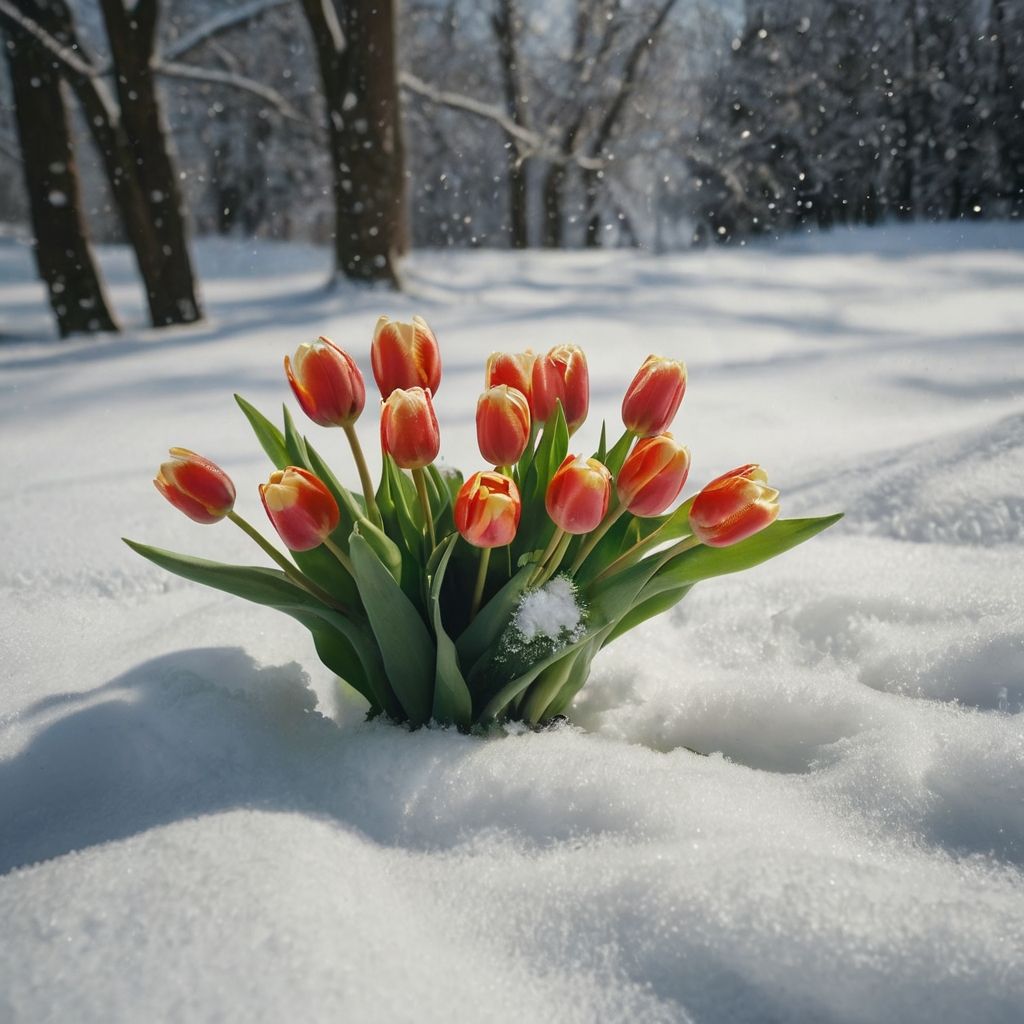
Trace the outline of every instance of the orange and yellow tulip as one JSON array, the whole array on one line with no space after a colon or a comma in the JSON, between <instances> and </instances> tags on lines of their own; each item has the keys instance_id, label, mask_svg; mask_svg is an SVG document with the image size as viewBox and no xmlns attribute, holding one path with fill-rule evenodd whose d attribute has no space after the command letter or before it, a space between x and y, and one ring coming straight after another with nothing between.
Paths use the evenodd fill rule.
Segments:
<instances>
[{"instance_id":1,"label":"orange and yellow tulip","mask_svg":"<svg viewBox=\"0 0 1024 1024\"><path fill-rule=\"evenodd\" d=\"M635 376L624 397L622 405L622 417L625 427L638 436L647 437L660 434L667 430L676 414L684 396L687 382L686 366L681 362L650 354Z\"/></svg>"},{"instance_id":2,"label":"orange and yellow tulip","mask_svg":"<svg viewBox=\"0 0 1024 1024\"><path fill-rule=\"evenodd\" d=\"M293 551L305 551L318 547L339 526L340 514L336 500L320 479L303 468L291 466L272 473L267 483L259 486L260 497L269 518L286 546Z\"/></svg>"},{"instance_id":3,"label":"orange and yellow tulip","mask_svg":"<svg viewBox=\"0 0 1024 1024\"><path fill-rule=\"evenodd\" d=\"M509 466L518 461L525 451L530 436L531 418L527 398L518 390L503 384L489 388L478 399L476 418L478 444L485 461L495 466Z\"/></svg>"},{"instance_id":4,"label":"orange and yellow tulip","mask_svg":"<svg viewBox=\"0 0 1024 1024\"><path fill-rule=\"evenodd\" d=\"M220 521L233 510L236 494L232 481L222 469L211 461L187 449L176 447L169 450L172 460L162 463L153 482L157 489L174 506L197 523L210 524Z\"/></svg>"},{"instance_id":5,"label":"orange and yellow tulip","mask_svg":"<svg viewBox=\"0 0 1024 1024\"><path fill-rule=\"evenodd\" d=\"M517 487L511 479L501 474L489 471L474 473L462 486L457 494L454 509L455 525L461 535L471 545L482 548L491 548L509 544L515 537L521 515L521 498Z\"/></svg>"},{"instance_id":6,"label":"orange and yellow tulip","mask_svg":"<svg viewBox=\"0 0 1024 1024\"><path fill-rule=\"evenodd\" d=\"M432 331L421 317L415 315L410 323L394 321L382 315L377 322L371 347L371 362L373 374L382 396L386 400L395 389L423 388L436 394L441 378L441 362L438 344Z\"/></svg>"},{"instance_id":7,"label":"orange and yellow tulip","mask_svg":"<svg viewBox=\"0 0 1024 1024\"><path fill-rule=\"evenodd\" d=\"M690 525L694 535L701 543L713 547L726 547L749 537L771 524L779 514L778 491L767 485L767 473L757 464L748 464L726 473L707 484L694 500L689 517Z\"/></svg>"},{"instance_id":8,"label":"orange and yellow tulip","mask_svg":"<svg viewBox=\"0 0 1024 1024\"><path fill-rule=\"evenodd\" d=\"M685 483L690 465L690 450L675 441L670 433L663 433L656 436L641 439L627 457L619 473L616 483L618 500L633 515L641 517L657 516L664 512L680 493Z\"/></svg>"},{"instance_id":9,"label":"orange and yellow tulip","mask_svg":"<svg viewBox=\"0 0 1024 1024\"><path fill-rule=\"evenodd\" d=\"M363 411L365 400L365 386L362 374L352 357L326 338L321 336L316 341L299 345L293 357L285 357L284 364L289 383L301 407L308 417L320 425L345 427L355 422Z\"/></svg>"},{"instance_id":10,"label":"orange and yellow tulip","mask_svg":"<svg viewBox=\"0 0 1024 1024\"><path fill-rule=\"evenodd\" d=\"M439 426L432 403L431 392L419 387L406 389L396 388L383 404L380 427L382 450L391 456L399 467L407 469L420 469L432 463L437 457L440 447Z\"/></svg>"},{"instance_id":11,"label":"orange and yellow tulip","mask_svg":"<svg viewBox=\"0 0 1024 1024\"><path fill-rule=\"evenodd\" d=\"M570 534L583 534L592 531L601 523L607 511L610 497L611 475L607 467L595 459L569 454L555 472L548 486L545 499L546 508L549 516L560 529Z\"/></svg>"}]
</instances>

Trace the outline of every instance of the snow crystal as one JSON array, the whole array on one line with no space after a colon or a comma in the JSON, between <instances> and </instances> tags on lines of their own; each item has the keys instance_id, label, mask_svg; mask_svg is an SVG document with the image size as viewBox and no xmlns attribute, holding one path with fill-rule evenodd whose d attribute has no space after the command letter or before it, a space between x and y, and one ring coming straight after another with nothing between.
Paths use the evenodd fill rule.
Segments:
<instances>
[{"instance_id":1,"label":"snow crystal","mask_svg":"<svg viewBox=\"0 0 1024 1024\"><path fill-rule=\"evenodd\" d=\"M564 576L556 576L541 588L527 592L520 601L514 620L515 628L525 642L530 642L539 636L552 640L564 638L568 641L575 638L581 628L582 610L577 601L576 590L570 579Z\"/></svg>"}]
</instances>

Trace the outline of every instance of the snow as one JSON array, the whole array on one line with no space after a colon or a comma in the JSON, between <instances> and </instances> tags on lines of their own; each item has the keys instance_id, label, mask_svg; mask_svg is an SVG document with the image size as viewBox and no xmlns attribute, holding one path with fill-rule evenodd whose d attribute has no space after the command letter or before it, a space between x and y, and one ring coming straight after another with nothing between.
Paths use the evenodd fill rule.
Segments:
<instances>
[{"instance_id":1,"label":"snow","mask_svg":"<svg viewBox=\"0 0 1024 1024\"><path fill-rule=\"evenodd\" d=\"M577 602L575 589L570 579L564 576L556 576L541 588L530 591L521 598L513 622L515 630L520 638L528 643L539 637L556 640L564 636L567 643L574 639L581 624L582 610Z\"/></svg>"},{"instance_id":2,"label":"snow","mask_svg":"<svg viewBox=\"0 0 1024 1024\"><path fill-rule=\"evenodd\" d=\"M0 575L0 1021L277 1020L652 1022L1019 1022L1024 991L1024 588L1022 577L1024 233L1018 225L974 224L833 233L768 246L658 258L632 253L420 253L410 262L408 295L321 288L328 256L317 248L208 240L196 246L210 320L175 332L143 329L143 300L124 249L101 252L112 295L130 331L96 340L56 343L26 246L0 240L0 418L7 441L0 513L7 539ZM351 349L365 370L376 315L425 315L442 342L446 371L436 400L449 461L475 469L472 403L488 351L578 341L590 354L595 410L615 424L623 387L649 351L686 358L691 382L674 433L693 450L692 487L746 460L764 463L789 515L848 512L840 526L762 568L700 585L680 607L612 645L598 660L567 727L486 738L365 723L355 701L338 693L302 629L288 619L164 574L124 548L120 535L211 557L258 562L261 554L230 524L199 528L165 504L150 482L168 447L179 443L216 459L237 481L241 514L262 523L256 488L270 470L230 397L236 390L270 413L288 396L280 359L321 332ZM310 426L352 480L342 440ZM596 415L574 448L597 447Z\"/></svg>"}]
</instances>

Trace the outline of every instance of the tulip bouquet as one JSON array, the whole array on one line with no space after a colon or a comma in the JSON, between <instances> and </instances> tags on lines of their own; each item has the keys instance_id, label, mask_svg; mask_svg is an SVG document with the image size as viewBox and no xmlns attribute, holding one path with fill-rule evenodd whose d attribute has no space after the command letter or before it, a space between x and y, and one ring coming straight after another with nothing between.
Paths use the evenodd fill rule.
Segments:
<instances>
[{"instance_id":1,"label":"tulip bouquet","mask_svg":"<svg viewBox=\"0 0 1024 1024\"><path fill-rule=\"evenodd\" d=\"M469 476L436 466L441 437L432 402L442 376L437 340L422 318L403 324L381 317L371 345L372 370L381 394L382 478L374 485L354 426L365 406L365 382L353 358L326 338L302 345L283 366L301 410L316 424L344 432L360 483L358 491L346 489L285 408L280 429L239 395L235 398L275 468L258 493L288 556L235 511L235 487L218 465L186 449L174 448L154 479L157 489L175 506L200 524L229 520L248 534L277 567L226 565L126 541L134 550L168 571L287 613L310 630L321 661L367 700L371 714L416 727L432 721L465 729L510 719L539 725L563 714L587 679L595 654L634 627L673 606L703 579L749 568L815 535L840 517L778 520L778 494L758 465L746 464L719 477L671 511L686 482L691 454L667 432L684 396L687 376L683 363L651 355L636 374L622 401L623 434L609 446L603 426L599 447L590 457L570 452L571 439L589 412L587 359L577 346L560 346L543 355L495 353L489 359L476 413L477 436L485 467Z\"/></svg>"}]
</instances>

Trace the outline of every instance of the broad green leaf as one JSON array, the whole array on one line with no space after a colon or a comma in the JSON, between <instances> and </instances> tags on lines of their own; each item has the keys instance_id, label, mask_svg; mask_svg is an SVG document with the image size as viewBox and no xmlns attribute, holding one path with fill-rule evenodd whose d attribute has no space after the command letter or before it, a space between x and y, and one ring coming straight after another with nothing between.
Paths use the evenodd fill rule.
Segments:
<instances>
[{"instance_id":1,"label":"broad green leaf","mask_svg":"<svg viewBox=\"0 0 1024 1024\"><path fill-rule=\"evenodd\" d=\"M350 552L356 575L356 582L383 660L390 684L413 726L424 725L431 716L436 660L435 645L418 611L357 530L350 539Z\"/></svg>"},{"instance_id":2,"label":"broad green leaf","mask_svg":"<svg viewBox=\"0 0 1024 1024\"><path fill-rule=\"evenodd\" d=\"M643 599L621 618L605 642L607 646L620 636L651 618L668 610L684 598L691 588L691 584L666 590L651 597Z\"/></svg>"},{"instance_id":3,"label":"broad green leaf","mask_svg":"<svg viewBox=\"0 0 1024 1024\"><path fill-rule=\"evenodd\" d=\"M368 544L381 563L387 570L397 583L401 584L402 578L402 552L394 541L385 534L383 530L365 517L361 517L357 523L359 534Z\"/></svg>"},{"instance_id":4,"label":"broad green leaf","mask_svg":"<svg viewBox=\"0 0 1024 1024\"><path fill-rule=\"evenodd\" d=\"M304 447L309 461L311 471L325 484L338 502L341 518L337 533L344 535L340 542L343 547L347 547L347 539L355 523L365 515L364 503L361 496L353 494L350 490L341 484L326 462L309 442L307 438L303 438ZM338 542L338 537L331 538Z\"/></svg>"},{"instance_id":5,"label":"broad green leaf","mask_svg":"<svg viewBox=\"0 0 1024 1024\"><path fill-rule=\"evenodd\" d=\"M436 673L433 702L433 719L442 724L455 724L462 728L468 728L472 719L472 699L460 668L455 646L444 627L441 612L440 595L444 577L452 552L459 538L456 533L440 546L443 553L431 580L429 602L436 640Z\"/></svg>"},{"instance_id":6,"label":"broad green leaf","mask_svg":"<svg viewBox=\"0 0 1024 1024\"><path fill-rule=\"evenodd\" d=\"M585 635L575 642L557 651L538 662L522 675L503 684L496 694L490 698L478 717L480 723L485 724L496 719L515 698L525 691L544 670L562 659L571 655L585 645L593 641L600 644L611 629L612 625L605 625Z\"/></svg>"},{"instance_id":7,"label":"broad green leaf","mask_svg":"<svg viewBox=\"0 0 1024 1024\"><path fill-rule=\"evenodd\" d=\"M584 648L578 648L566 657L559 660L543 671L531 685L525 694L521 709L522 718L533 725L540 722L547 707L568 682L578 659L584 652Z\"/></svg>"},{"instance_id":8,"label":"broad green leaf","mask_svg":"<svg viewBox=\"0 0 1024 1024\"><path fill-rule=\"evenodd\" d=\"M389 455L384 454L384 471L388 476L389 493L395 512L395 517L400 535L409 554L416 563L423 564L424 532L424 525L414 484L397 466Z\"/></svg>"},{"instance_id":9,"label":"broad green leaf","mask_svg":"<svg viewBox=\"0 0 1024 1024\"><path fill-rule=\"evenodd\" d=\"M629 452L634 440L634 435L626 430L608 453L606 459L602 460L614 477L618 474Z\"/></svg>"},{"instance_id":10,"label":"broad green leaf","mask_svg":"<svg viewBox=\"0 0 1024 1024\"><path fill-rule=\"evenodd\" d=\"M380 658L375 642L363 625L328 607L291 581L279 570L253 566L233 566L167 551L125 539L125 543L139 554L161 567L184 578L278 610L298 620L315 635L328 629L336 631L346 640L360 661L367 690L362 692L372 704L387 709L394 704L388 701ZM358 688L359 680L345 678Z\"/></svg>"},{"instance_id":11,"label":"broad green leaf","mask_svg":"<svg viewBox=\"0 0 1024 1024\"><path fill-rule=\"evenodd\" d=\"M284 436L286 448L293 464L313 473L304 439L295 426L293 419L286 405L283 405L283 416L285 427Z\"/></svg>"},{"instance_id":12,"label":"broad green leaf","mask_svg":"<svg viewBox=\"0 0 1024 1024\"><path fill-rule=\"evenodd\" d=\"M461 663L472 667L495 646L509 622L522 596L535 567L530 563L518 571L480 610L470 625L457 639L456 646Z\"/></svg>"},{"instance_id":13,"label":"broad green leaf","mask_svg":"<svg viewBox=\"0 0 1024 1024\"><path fill-rule=\"evenodd\" d=\"M578 692L585 684L589 676L591 665L602 644L594 641L575 658L567 680L543 712L539 722L547 721L565 712ZM609 642L605 638L604 643Z\"/></svg>"},{"instance_id":14,"label":"broad green leaf","mask_svg":"<svg viewBox=\"0 0 1024 1024\"><path fill-rule=\"evenodd\" d=\"M291 463L287 452L283 434L275 425L246 400L236 393L234 398L251 425L261 446L277 469L284 469Z\"/></svg>"},{"instance_id":15,"label":"broad green leaf","mask_svg":"<svg viewBox=\"0 0 1024 1024\"><path fill-rule=\"evenodd\" d=\"M702 545L682 553L668 561L647 586L643 593L646 599L666 590L696 583L707 578L746 570L782 553L809 539L843 518L840 513L831 516L777 521L753 536L728 547L716 548Z\"/></svg>"}]
</instances>

